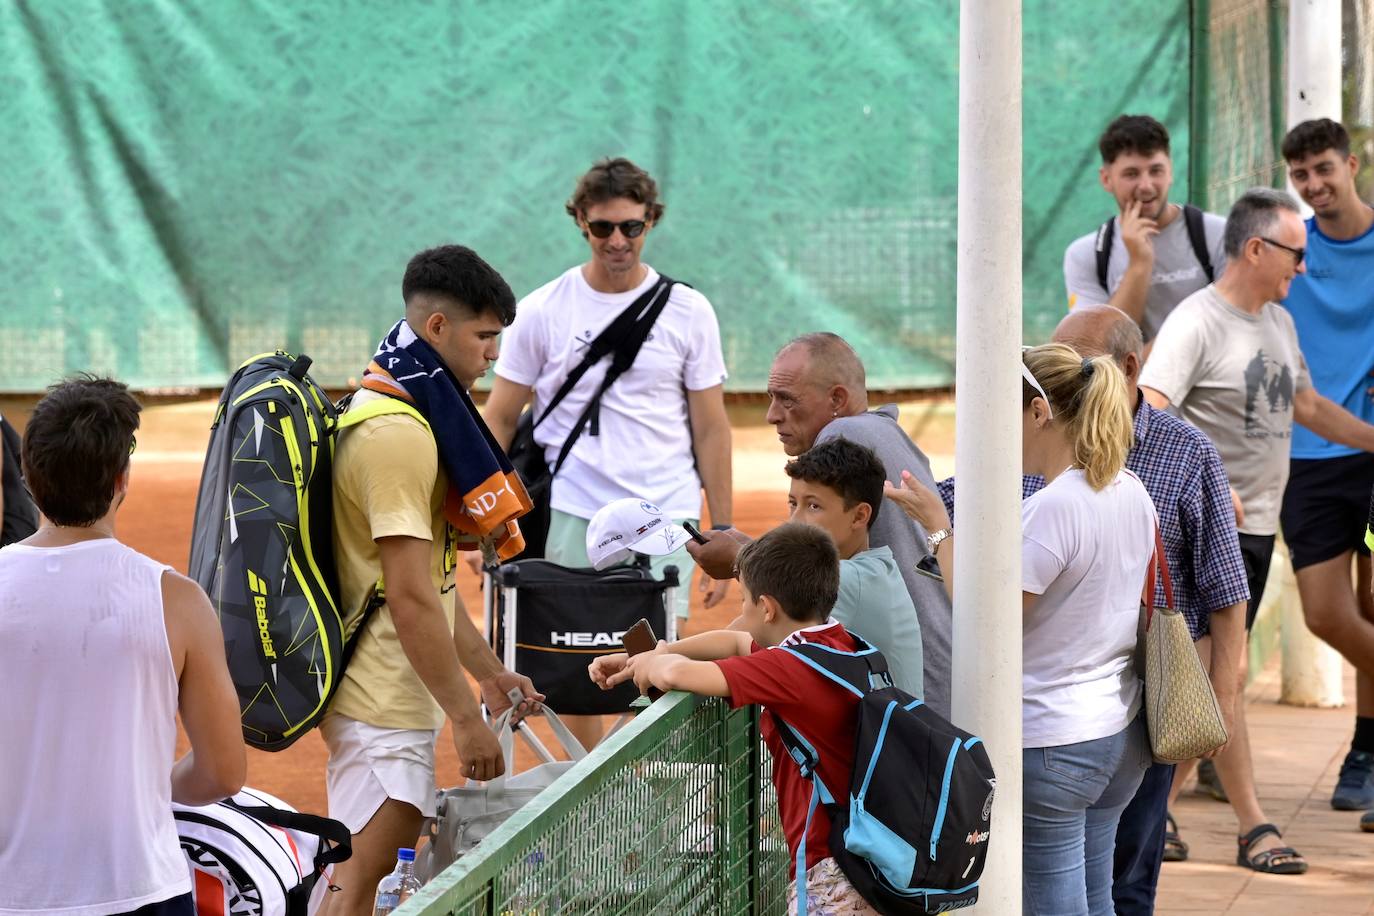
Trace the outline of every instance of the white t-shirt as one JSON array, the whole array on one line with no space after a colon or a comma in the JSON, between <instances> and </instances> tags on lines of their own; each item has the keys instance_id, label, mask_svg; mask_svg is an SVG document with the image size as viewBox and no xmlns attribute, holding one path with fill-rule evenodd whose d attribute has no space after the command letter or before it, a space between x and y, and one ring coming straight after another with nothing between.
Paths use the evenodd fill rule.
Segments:
<instances>
[{"instance_id":1,"label":"white t-shirt","mask_svg":"<svg viewBox=\"0 0 1374 916\"><path fill-rule=\"evenodd\" d=\"M1132 667L1143 583L1153 554L1156 513L1147 491L1135 476L1124 470L1101 491L1093 491L1081 470L1069 469L1023 502L1022 590L1040 596L1023 620L1023 748L1051 747L1098 739L1118 733L1132 721L1140 706L1140 682Z\"/></svg>"},{"instance_id":2,"label":"white t-shirt","mask_svg":"<svg viewBox=\"0 0 1374 916\"><path fill-rule=\"evenodd\" d=\"M701 510L701 482L695 466L686 392L717 387L727 378L716 317L708 299L693 289L677 283L631 368L613 383L601 400L598 436L585 429L553 483L551 507L585 519L614 499L634 495L655 503L673 518L698 518ZM642 285L630 291L613 294L593 290L578 265L524 298L517 307L517 317L505 333L495 374L516 384L533 386L536 418L584 356L587 346L605 327L659 278L651 267ZM552 467L575 420L580 417L610 364L609 355L588 371L548 418L538 426L535 436Z\"/></svg>"}]
</instances>

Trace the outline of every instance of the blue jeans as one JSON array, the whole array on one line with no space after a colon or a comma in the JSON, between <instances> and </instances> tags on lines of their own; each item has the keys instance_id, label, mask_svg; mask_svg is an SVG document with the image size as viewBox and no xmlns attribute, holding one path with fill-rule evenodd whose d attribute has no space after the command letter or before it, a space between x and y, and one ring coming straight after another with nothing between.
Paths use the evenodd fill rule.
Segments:
<instances>
[{"instance_id":1,"label":"blue jeans","mask_svg":"<svg viewBox=\"0 0 1374 916\"><path fill-rule=\"evenodd\" d=\"M1144 720L1139 717L1122 731L1104 738L1069 745L1023 749L1023 903L1025 916L1112 916L1113 857L1118 820L1137 789L1151 760Z\"/></svg>"},{"instance_id":2,"label":"blue jeans","mask_svg":"<svg viewBox=\"0 0 1374 916\"><path fill-rule=\"evenodd\" d=\"M1175 765L1156 763L1148 769L1134 797L1121 816L1116 835L1113 895L1117 916L1149 916L1154 913L1154 905L1162 861L1168 799L1175 769Z\"/></svg>"}]
</instances>

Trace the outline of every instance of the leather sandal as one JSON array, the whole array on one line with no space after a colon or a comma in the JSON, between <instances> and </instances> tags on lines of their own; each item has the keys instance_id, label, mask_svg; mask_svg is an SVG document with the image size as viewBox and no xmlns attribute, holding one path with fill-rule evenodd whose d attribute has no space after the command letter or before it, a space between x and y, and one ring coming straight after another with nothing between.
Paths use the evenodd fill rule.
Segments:
<instances>
[{"instance_id":1,"label":"leather sandal","mask_svg":"<svg viewBox=\"0 0 1374 916\"><path fill-rule=\"evenodd\" d=\"M1281 840L1282 836L1275 825L1267 823L1259 825L1245 835L1238 837L1238 847L1237 864L1258 872L1280 875L1302 875L1308 870L1308 864L1296 850L1288 846L1282 846L1260 851L1251 856L1246 853L1253 843L1261 837L1270 834Z\"/></svg>"},{"instance_id":2,"label":"leather sandal","mask_svg":"<svg viewBox=\"0 0 1374 916\"><path fill-rule=\"evenodd\" d=\"M1189 853L1189 845L1181 839L1175 819L1171 813L1166 813L1166 830L1164 837L1163 861L1170 862L1187 861Z\"/></svg>"}]
</instances>

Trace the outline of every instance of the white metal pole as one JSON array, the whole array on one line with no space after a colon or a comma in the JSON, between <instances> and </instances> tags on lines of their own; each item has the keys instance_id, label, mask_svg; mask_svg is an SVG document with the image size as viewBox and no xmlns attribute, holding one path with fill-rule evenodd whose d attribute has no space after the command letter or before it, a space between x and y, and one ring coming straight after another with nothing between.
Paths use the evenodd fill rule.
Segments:
<instances>
[{"instance_id":1,"label":"white metal pole","mask_svg":"<svg viewBox=\"0 0 1374 916\"><path fill-rule=\"evenodd\" d=\"M979 910L1002 916L1018 916L1022 911L1021 832L1021 731L1022 662L1020 562L1021 427L1019 353L1022 330L1022 0L961 0L958 180L956 379L957 546L954 559L953 714L956 723L984 737L996 772L997 790L989 855L981 886Z\"/></svg>"},{"instance_id":2,"label":"white metal pole","mask_svg":"<svg viewBox=\"0 0 1374 916\"><path fill-rule=\"evenodd\" d=\"M1287 94L1287 124L1290 128L1303 121L1318 118L1341 119L1342 0L1292 0L1289 9ZM1338 653L1311 633L1306 626L1295 586L1284 589L1279 597L1282 602L1281 632L1282 648L1281 701L1292 705L1331 707L1343 706L1342 661ZM1302 206L1305 216L1312 215L1290 183L1289 190ZM1283 554L1276 551L1276 560L1283 561ZM1290 584L1291 575L1279 580Z\"/></svg>"}]
</instances>

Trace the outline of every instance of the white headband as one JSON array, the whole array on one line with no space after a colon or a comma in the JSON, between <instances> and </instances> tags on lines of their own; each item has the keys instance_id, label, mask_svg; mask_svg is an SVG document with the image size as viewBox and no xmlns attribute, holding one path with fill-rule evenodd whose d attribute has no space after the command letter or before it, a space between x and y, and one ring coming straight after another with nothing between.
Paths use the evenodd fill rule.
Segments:
<instances>
[{"instance_id":1,"label":"white headband","mask_svg":"<svg viewBox=\"0 0 1374 916\"><path fill-rule=\"evenodd\" d=\"M1033 375L1023 360L1021 366L1021 371L1023 379L1035 390L1046 403L1047 415L1046 419L1053 419L1053 414L1048 396L1043 388Z\"/></svg>"}]
</instances>

